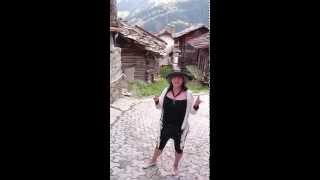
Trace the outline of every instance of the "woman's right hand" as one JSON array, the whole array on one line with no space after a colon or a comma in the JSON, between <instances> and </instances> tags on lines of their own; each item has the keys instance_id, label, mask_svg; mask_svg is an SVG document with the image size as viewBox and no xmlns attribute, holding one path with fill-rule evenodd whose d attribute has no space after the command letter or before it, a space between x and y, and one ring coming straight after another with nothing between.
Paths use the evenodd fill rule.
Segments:
<instances>
[{"instance_id":1,"label":"woman's right hand","mask_svg":"<svg viewBox=\"0 0 320 180\"><path fill-rule=\"evenodd\" d=\"M155 96L153 99L155 103L159 101L159 96Z\"/></svg>"}]
</instances>

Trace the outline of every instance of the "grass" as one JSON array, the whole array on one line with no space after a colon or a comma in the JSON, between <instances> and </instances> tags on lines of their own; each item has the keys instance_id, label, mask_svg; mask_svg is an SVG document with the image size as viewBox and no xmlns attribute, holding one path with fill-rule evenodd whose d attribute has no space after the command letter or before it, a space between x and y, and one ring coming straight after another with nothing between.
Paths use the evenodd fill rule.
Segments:
<instances>
[{"instance_id":1,"label":"grass","mask_svg":"<svg viewBox=\"0 0 320 180\"><path fill-rule=\"evenodd\" d=\"M139 80L131 82L129 82L128 90L134 95L137 96L141 97L145 96L149 96L160 95L162 89L169 85L165 79L162 79L154 83L148 84L143 81L139 81Z\"/></svg>"},{"instance_id":2,"label":"grass","mask_svg":"<svg viewBox=\"0 0 320 180\"><path fill-rule=\"evenodd\" d=\"M200 82L196 81L191 81L187 83L187 87L193 92L196 93L203 92L207 92L209 91L209 87L201 84Z\"/></svg>"},{"instance_id":3,"label":"grass","mask_svg":"<svg viewBox=\"0 0 320 180\"><path fill-rule=\"evenodd\" d=\"M143 81L135 81L129 82L128 90L135 96L141 97L148 96L160 95L161 92L165 87L169 86L167 80L162 78L158 81L154 83L148 84ZM192 92L197 93L202 92L206 92L210 89L206 86L204 86L199 83L199 82L196 81L192 81L187 83L187 86Z\"/></svg>"}]
</instances>

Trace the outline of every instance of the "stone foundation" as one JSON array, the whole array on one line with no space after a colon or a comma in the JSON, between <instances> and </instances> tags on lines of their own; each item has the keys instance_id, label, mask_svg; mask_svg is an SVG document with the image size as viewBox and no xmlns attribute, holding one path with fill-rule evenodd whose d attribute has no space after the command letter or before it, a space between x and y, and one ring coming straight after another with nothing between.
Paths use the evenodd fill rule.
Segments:
<instances>
[{"instance_id":1,"label":"stone foundation","mask_svg":"<svg viewBox=\"0 0 320 180\"><path fill-rule=\"evenodd\" d=\"M127 84L127 82L124 76L123 77L119 79L120 80L114 82L110 84L110 103L112 103L118 99L123 96L122 93L122 89L126 88Z\"/></svg>"},{"instance_id":2,"label":"stone foundation","mask_svg":"<svg viewBox=\"0 0 320 180\"><path fill-rule=\"evenodd\" d=\"M110 88L110 103L112 103L118 99L122 96L122 89L127 89L128 85L126 78L121 69L121 49L117 47L113 48L111 48L110 53L110 83L111 81Z\"/></svg>"},{"instance_id":3,"label":"stone foundation","mask_svg":"<svg viewBox=\"0 0 320 180\"><path fill-rule=\"evenodd\" d=\"M113 82L117 80L122 76L121 61L121 48L115 47L110 49L110 82Z\"/></svg>"}]
</instances>

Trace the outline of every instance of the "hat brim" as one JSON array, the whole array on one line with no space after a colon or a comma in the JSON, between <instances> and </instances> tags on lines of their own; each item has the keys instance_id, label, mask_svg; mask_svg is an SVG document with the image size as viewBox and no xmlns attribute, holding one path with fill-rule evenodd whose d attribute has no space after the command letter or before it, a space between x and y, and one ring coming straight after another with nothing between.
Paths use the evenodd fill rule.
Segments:
<instances>
[{"instance_id":1,"label":"hat brim","mask_svg":"<svg viewBox=\"0 0 320 180\"><path fill-rule=\"evenodd\" d=\"M183 72L172 72L170 73L166 76L167 81L168 80L171 79L173 77L178 76L182 76L187 80L192 80L192 77L189 75Z\"/></svg>"}]
</instances>

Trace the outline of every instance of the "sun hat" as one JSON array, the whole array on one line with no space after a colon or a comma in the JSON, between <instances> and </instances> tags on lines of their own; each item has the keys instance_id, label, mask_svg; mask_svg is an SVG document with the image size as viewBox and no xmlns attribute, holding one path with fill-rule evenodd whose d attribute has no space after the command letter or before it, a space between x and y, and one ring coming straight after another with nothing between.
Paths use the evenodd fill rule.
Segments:
<instances>
[{"instance_id":1,"label":"sun hat","mask_svg":"<svg viewBox=\"0 0 320 180\"><path fill-rule=\"evenodd\" d=\"M190 76L187 72L180 70L173 70L173 71L167 74L166 78L169 82L170 81L172 77L179 76L183 76L186 81L188 80L192 80L192 76Z\"/></svg>"}]
</instances>

